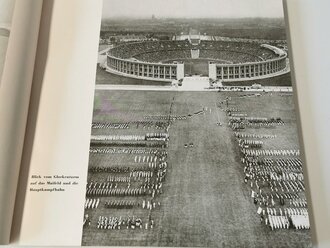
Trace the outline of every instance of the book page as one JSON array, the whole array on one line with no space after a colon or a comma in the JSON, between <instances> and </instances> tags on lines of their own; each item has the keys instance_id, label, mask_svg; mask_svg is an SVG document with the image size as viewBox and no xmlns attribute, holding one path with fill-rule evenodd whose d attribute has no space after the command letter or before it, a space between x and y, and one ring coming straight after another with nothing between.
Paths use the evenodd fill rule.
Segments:
<instances>
[{"instance_id":1,"label":"book page","mask_svg":"<svg viewBox=\"0 0 330 248\"><path fill-rule=\"evenodd\" d=\"M282 1L235 0L197 1L174 1L141 0L139 6L132 5L130 0L105 0L103 8L98 65L96 80L94 105L82 240L84 246L226 247L271 247L277 244L282 247L312 247L311 228L304 171L301 150L303 144L299 142L297 111L291 77L294 72L291 66Z\"/></svg>"},{"instance_id":2,"label":"book page","mask_svg":"<svg viewBox=\"0 0 330 248\"><path fill-rule=\"evenodd\" d=\"M143 0L137 5L127 0L104 0L103 9L100 2L56 0L52 8L47 63L40 59L38 67L46 66L45 74L38 76L33 99L23 162L26 171L21 179L27 195L20 197L22 209L21 219L15 215L19 233L12 242L25 245L44 245L211 247L297 247L328 247L329 213L326 146L327 142L325 119L319 119L318 127L313 124L313 109L322 109L320 105L309 106L320 94L327 99L321 87L310 92L308 70L319 71L312 66L305 68L308 59L312 57L300 40L310 38L307 31L300 33L298 28L307 27L313 31L313 25L304 26L306 9L297 2L288 4L290 28L294 30L291 50L288 34L288 19L284 18L283 7L280 1L207 1L167 1ZM316 8L308 17L315 17ZM317 133L316 127L321 128L322 134ZM321 140L323 147L317 147Z\"/></svg>"},{"instance_id":3,"label":"book page","mask_svg":"<svg viewBox=\"0 0 330 248\"><path fill-rule=\"evenodd\" d=\"M12 243L26 245L57 245L79 245L81 241L83 214L83 205L87 174L88 156L94 89L94 82L96 70L98 39L101 15L101 0L57 0L55 1L45 1L41 25L35 72L32 89L28 123L26 133L20 179L19 193L16 205L12 238Z\"/></svg>"},{"instance_id":4,"label":"book page","mask_svg":"<svg viewBox=\"0 0 330 248\"><path fill-rule=\"evenodd\" d=\"M310 217L312 228L312 235L315 247L325 248L330 247L330 182L328 178L330 174L330 158L328 154L330 145L329 118L330 114L329 110L330 100L328 96L330 89L329 78L328 74L329 62L328 54L330 54L330 30L326 27L329 20L328 10L330 9L330 1L323 1L296 0L292 1L286 1L286 6L288 13L288 27L290 31L291 57L294 62L295 78L295 89L297 93L298 112L300 117L300 138L304 145L305 176L305 180L309 187Z\"/></svg>"},{"instance_id":5,"label":"book page","mask_svg":"<svg viewBox=\"0 0 330 248\"><path fill-rule=\"evenodd\" d=\"M1 118L0 139L0 217L0 244L8 243L14 207L15 198L21 159L22 148L23 146L32 79L34 66L42 4L42 0L19 0L13 1L1 0L0 3L0 99L0 114Z\"/></svg>"}]
</instances>

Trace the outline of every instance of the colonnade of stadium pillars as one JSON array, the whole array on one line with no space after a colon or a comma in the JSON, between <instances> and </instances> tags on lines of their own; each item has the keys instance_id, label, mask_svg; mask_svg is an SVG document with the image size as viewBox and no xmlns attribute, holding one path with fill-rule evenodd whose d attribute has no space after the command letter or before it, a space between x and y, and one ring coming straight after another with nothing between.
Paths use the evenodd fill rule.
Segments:
<instances>
[{"instance_id":1,"label":"colonnade of stadium pillars","mask_svg":"<svg viewBox=\"0 0 330 248\"><path fill-rule=\"evenodd\" d=\"M135 61L131 61L110 56L107 56L107 66L110 72L122 74L129 77L140 78L144 78L152 80L166 81L179 80L184 78L184 63L163 64L157 63L150 63ZM286 67L286 57L279 57L281 58L266 61L241 64L223 64L209 63L208 69L209 71L209 77L213 79L231 80L256 78L274 74L284 70Z\"/></svg>"},{"instance_id":2,"label":"colonnade of stadium pillars","mask_svg":"<svg viewBox=\"0 0 330 248\"><path fill-rule=\"evenodd\" d=\"M109 56L108 56L107 60L107 64L110 69L126 74L128 76L142 77L147 78L165 80L163 81L169 80L171 81L175 79L180 79L184 77L184 64L172 64L146 63L131 61L124 60Z\"/></svg>"},{"instance_id":3,"label":"colonnade of stadium pillars","mask_svg":"<svg viewBox=\"0 0 330 248\"><path fill-rule=\"evenodd\" d=\"M209 64L209 77L215 79L223 79L228 80L254 78L261 77L267 75L271 75L278 72L283 71L286 67L286 58L280 58L278 59L264 62L260 62L245 64L222 65L216 64Z\"/></svg>"}]
</instances>

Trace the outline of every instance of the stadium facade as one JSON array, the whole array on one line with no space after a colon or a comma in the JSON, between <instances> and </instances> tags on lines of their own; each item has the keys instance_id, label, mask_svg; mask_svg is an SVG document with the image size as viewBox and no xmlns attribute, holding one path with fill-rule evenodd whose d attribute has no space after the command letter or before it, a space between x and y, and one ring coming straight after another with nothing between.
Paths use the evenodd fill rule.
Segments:
<instances>
[{"instance_id":1,"label":"stadium facade","mask_svg":"<svg viewBox=\"0 0 330 248\"><path fill-rule=\"evenodd\" d=\"M106 54L106 58L105 67L108 72L128 77L158 81L168 81L179 80L185 78L185 61L192 61L203 60L208 62L208 77L213 80L218 80L231 82L253 80L272 77L287 73L289 70L289 65L287 53L283 50L275 46L268 44L263 44L256 42L229 40L217 40L211 36L196 34L177 36L169 41L148 41L124 43L109 49Z\"/></svg>"}]
</instances>

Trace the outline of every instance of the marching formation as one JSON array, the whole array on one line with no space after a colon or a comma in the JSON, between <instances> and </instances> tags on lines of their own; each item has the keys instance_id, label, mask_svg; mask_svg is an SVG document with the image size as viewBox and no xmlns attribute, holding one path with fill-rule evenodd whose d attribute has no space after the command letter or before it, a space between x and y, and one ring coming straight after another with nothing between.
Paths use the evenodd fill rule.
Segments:
<instances>
[{"instance_id":1,"label":"marching formation","mask_svg":"<svg viewBox=\"0 0 330 248\"><path fill-rule=\"evenodd\" d=\"M146 121L142 120L144 121L134 121L118 123L100 122L96 122L92 123L92 128L95 129L130 129L134 127L137 128L143 127L141 128L145 129L149 129L153 128L158 129L166 129L167 125L167 123L162 121Z\"/></svg>"},{"instance_id":2,"label":"marching formation","mask_svg":"<svg viewBox=\"0 0 330 248\"><path fill-rule=\"evenodd\" d=\"M89 151L91 153L95 153L114 154L154 154L158 152L158 149L154 149L136 148L119 148L101 147L91 147Z\"/></svg>"},{"instance_id":3,"label":"marching formation","mask_svg":"<svg viewBox=\"0 0 330 248\"><path fill-rule=\"evenodd\" d=\"M272 229L270 230L295 228L296 229L308 229L310 228L305 191L304 179L299 149L269 149L268 140L278 139L277 135L273 133L277 126L285 126L285 122L279 117L262 117L250 116L247 111L240 110L231 98L228 98L219 105L226 103L225 113L228 117L228 125L233 131L238 148L241 155L242 171L244 176L244 180L251 192L251 196L254 203L258 206L257 213L260 217L261 222ZM272 131L272 135L268 133L270 127ZM267 133L261 134L261 130ZM232 108L230 104L236 105Z\"/></svg>"},{"instance_id":4,"label":"marching formation","mask_svg":"<svg viewBox=\"0 0 330 248\"><path fill-rule=\"evenodd\" d=\"M126 166L111 166L107 167L103 166L93 166L89 168L89 171L95 173L100 172L100 173L104 172L111 173L125 173L129 172L130 168Z\"/></svg>"},{"instance_id":5,"label":"marching formation","mask_svg":"<svg viewBox=\"0 0 330 248\"><path fill-rule=\"evenodd\" d=\"M242 151L243 154L247 156L298 156L300 155L300 151L299 150L291 149L274 149L270 150L270 149L257 150L251 149L247 149L243 148Z\"/></svg>"},{"instance_id":6,"label":"marching formation","mask_svg":"<svg viewBox=\"0 0 330 248\"><path fill-rule=\"evenodd\" d=\"M168 169L167 156L167 149L169 138L168 130L172 120L179 120L185 117L179 116L162 115L156 116L145 117L146 121L135 121L119 123L112 123L108 122L102 123L93 123L91 128L98 129L112 129L111 134L103 135L92 135L90 151L91 156L108 156L107 163L95 165L89 167L89 179L86 186L86 193L84 227L91 228L111 230L128 229L153 229L154 225L153 212L161 207L161 202L156 198L164 192L163 182L165 182ZM112 214L118 211L118 216L97 215L95 209L101 209ZM130 130L131 134L123 133L121 130ZM139 134L135 134L131 129L135 127ZM121 211L127 211L127 215L123 216ZM139 130L147 128L149 132ZM150 129L158 130L153 133Z\"/></svg>"},{"instance_id":7,"label":"marching formation","mask_svg":"<svg viewBox=\"0 0 330 248\"><path fill-rule=\"evenodd\" d=\"M270 226L271 230L280 229L289 229L291 225L296 229L309 229L310 227L308 212L306 208L285 208L282 210L281 208L275 209L277 208L270 208L266 207L266 212L260 208L259 211L261 215L261 222L264 222L265 224ZM267 212L267 218L263 218L266 214Z\"/></svg>"},{"instance_id":8,"label":"marching formation","mask_svg":"<svg viewBox=\"0 0 330 248\"><path fill-rule=\"evenodd\" d=\"M212 225L219 235L226 235L225 224L227 220L220 217L237 193L251 194L250 202L244 198L245 203L239 211L240 221L245 221L247 216L255 216L255 222L246 223L249 230L261 230L265 233L271 233L272 238L279 234L290 235L310 228L303 172L299 149L294 142L295 137L289 135L287 143L282 141L287 131L292 129L292 122L287 115L281 116L278 111L272 116L271 112L250 108L246 101L257 101L264 96L240 98L237 104L235 96L218 103L218 95L216 91L212 100L202 104L196 103L193 108L187 110L188 103L184 101L183 106L174 106L179 115L171 113L172 103L169 111L140 113L144 121L130 121L118 122L120 118L111 116L116 122L103 122L93 123L92 137L90 149L90 161L86 189L85 214L83 221L84 234L88 242L97 236L107 239L107 244L121 245L126 240L138 245L162 243L176 235L175 226L176 221L183 222L180 235L192 234L194 229ZM203 194L209 189L215 189L209 193L216 197L224 191L228 195L212 206L204 204L209 200L208 194ZM226 177L228 172L235 176L232 187L215 188L222 179L226 187L228 182ZM203 217L211 213L213 220L219 222L219 227L209 222ZM204 135L211 130L217 132L212 137ZM190 125L197 129L188 134ZM207 155L208 144L213 155ZM275 233L281 229L292 229L289 231ZM199 221L192 221L196 212ZM236 183L237 178L242 180L238 187ZM235 95L231 93L219 93L220 95ZM201 212L206 206L210 211ZM217 146L217 141L224 142ZM165 236L158 237L158 232ZM219 209L213 212L212 207ZM245 209L256 209L249 212ZM246 208L246 203L252 206ZM185 133L181 137L179 132ZM235 225L232 230L237 230Z\"/></svg>"},{"instance_id":9,"label":"marching formation","mask_svg":"<svg viewBox=\"0 0 330 248\"><path fill-rule=\"evenodd\" d=\"M130 229L134 229L143 228L143 222L141 218L133 216L131 217L129 216L125 217L119 216L121 217L108 216L110 217L104 216L99 216L99 218L97 224L97 229L125 229L123 228ZM153 228L153 220L151 220L150 223L150 228ZM149 223L148 221L145 225L146 229L147 229Z\"/></svg>"},{"instance_id":10,"label":"marching formation","mask_svg":"<svg viewBox=\"0 0 330 248\"><path fill-rule=\"evenodd\" d=\"M273 134L274 135L266 134L250 134L238 132L236 132L234 133L237 138L251 138L268 139L275 139L277 136Z\"/></svg>"},{"instance_id":11,"label":"marching formation","mask_svg":"<svg viewBox=\"0 0 330 248\"><path fill-rule=\"evenodd\" d=\"M229 116L229 125L234 131L243 130L247 128L252 128L271 127L275 127L280 125L284 125L284 123L282 119L278 117L277 118L251 117L244 116L238 117L232 116L231 112L227 112Z\"/></svg>"},{"instance_id":12,"label":"marching formation","mask_svg":"<svg viewBox=\"0 0 330 248\"><path fill-rule=\"evenodd\" d=\"M85 205L85 209L89 209L91 208L93 209L98 208L100 201L100 199L98 198L86 198Z\"/></svg>"}]
</instances>

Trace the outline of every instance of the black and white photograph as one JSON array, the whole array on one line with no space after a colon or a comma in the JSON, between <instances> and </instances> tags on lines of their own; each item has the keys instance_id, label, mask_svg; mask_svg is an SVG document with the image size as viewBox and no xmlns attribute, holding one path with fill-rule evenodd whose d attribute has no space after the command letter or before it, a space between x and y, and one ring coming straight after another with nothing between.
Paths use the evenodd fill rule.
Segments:
<instances>
[{"instance_id":1,"label":"black and white photograph","mask_svg":"<svg viewBox=\"0 0 330 248\"><path fill-rule=\"evenodd\" d=\"M299 124L295 99L293 76L287 29L282 0L166 0L104 0L100 30L98 60L96 70L93 117L90 142L88 171L83 221L82 246L136 246L183 247L312 247L310 224L306 194L308 186L304 180L304 166L298 132Z\"/></svg>"}]
</instances>

